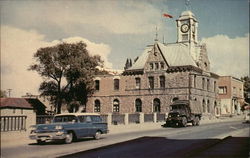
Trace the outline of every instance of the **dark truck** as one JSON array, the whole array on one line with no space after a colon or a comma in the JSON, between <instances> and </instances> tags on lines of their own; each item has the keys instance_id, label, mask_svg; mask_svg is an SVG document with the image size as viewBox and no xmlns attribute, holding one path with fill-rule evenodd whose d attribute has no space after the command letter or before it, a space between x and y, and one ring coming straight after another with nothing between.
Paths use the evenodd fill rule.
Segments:
<instances>
[{"instance_id":1,"label":"dark truck","mask_svg":"<svg viewBox=\"0 0 250 158\"><path fill-rule=\"evenodd\" d=\"M170 105L170 111L167 118L165 126L181 126L186 127L187 125L187 123L192 123L193 126L198 126L202 115L201 112L202 114L201 108L198 102L197 101L181 100L176 100L178 101L174 101L174 103Z\"/></svg>"}]
</instances>

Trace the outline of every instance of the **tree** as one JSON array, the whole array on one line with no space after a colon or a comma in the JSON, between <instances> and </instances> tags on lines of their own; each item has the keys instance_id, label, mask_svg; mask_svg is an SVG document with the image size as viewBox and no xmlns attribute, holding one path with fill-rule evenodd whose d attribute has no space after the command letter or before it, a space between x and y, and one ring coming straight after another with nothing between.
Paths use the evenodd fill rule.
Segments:
<instances>
[{"instance_id":1,"label":"tree","mask_svg":"<svg viewBox=\"0 0 250 158\"><path fill-rule=\"evenodd\" d=\"M0 92L0 94L1 92L0 97L3 98L7 97L6 91L1 90Z\"/></svg>"},{"instance_id":2,"label":"tree","mask_svg":"<svg viewBox=\"0 0 250 158\"><path fill-rule=\"evenodd\" d=\"M241 79L244 83L244 97L246 102L250 103L250 99L248 95L250 94L250 80L249 76L244 76L246 77L241 77Z\"/></svg>"},{"instance_id":3,"label":"tree","mask_svg":"<svg viewBox=\"0 0 250 158\"><path fill-rule=\"evenodd\" d=\"M86 48L87 46L84 42L70 44L68 43L62 43L55 46L42 48L38 49L34 56L37 62L37 63L30 66L29 69L30 70L38 72L45 80L40 84L39 92L40 91L42 96L49 96L51 103L55 105L56 113L61 113L61 107L63 103L73 106L80 104L85 106L89 95L93 94L94 90L94 84L93 79L94 75L100 73L99 67L103 67L103 62L99 55L90 56ZM70 110L73 107L69 107Z\"/></svg>"}]
</instances>

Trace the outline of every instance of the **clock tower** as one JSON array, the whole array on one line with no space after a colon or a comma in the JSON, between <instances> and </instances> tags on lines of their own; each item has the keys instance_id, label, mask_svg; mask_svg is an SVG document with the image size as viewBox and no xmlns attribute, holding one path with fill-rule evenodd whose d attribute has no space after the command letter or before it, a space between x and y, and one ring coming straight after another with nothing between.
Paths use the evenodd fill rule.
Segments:
<instances>
[{"instance_id":1,"label":"clock tower","mask_svg":"<svg viewBox=\"0 0 250 158\"><path fill-rule=\"evenodd\" d=\"M191 11L185 11L183 12L182 12L181 16L176 20L177 24L177 42L180 43L186 43L188 44L193 43L197 44L197 31L198 23L194 15Z\"/></svg>"}]
</instances>

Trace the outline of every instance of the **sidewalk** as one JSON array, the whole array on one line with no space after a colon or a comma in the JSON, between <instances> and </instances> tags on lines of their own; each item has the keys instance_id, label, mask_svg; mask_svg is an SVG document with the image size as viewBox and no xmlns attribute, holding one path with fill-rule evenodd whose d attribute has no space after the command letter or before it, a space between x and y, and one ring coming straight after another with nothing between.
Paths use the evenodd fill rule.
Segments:
<instances>
[{"instance_id":1,"label":"sidewalk","mask_svg":"<svg viewBox=\"0 0 250 158\"><path fill-rule=\"evenodd\" d=\"M1 148L6 147L11 147L20 145L25 144L35 143L35 141L28 138L29 132L30 131L13 131L9 132L1 132ZM158 129L159 129L163 128L160 126L162 125L166 122L158 122L156 123L147 123L139 124L119 125L111 125L108 127L110 131L109 134L127 133L131 132L142 131ZM214 123L225 122L241 120L243 121L243 117L245 117L241 115L239 116L235 116L231 118L217 118L209 120L201 120L200 124L207 124Z\"/></svg>"}]
</instances>

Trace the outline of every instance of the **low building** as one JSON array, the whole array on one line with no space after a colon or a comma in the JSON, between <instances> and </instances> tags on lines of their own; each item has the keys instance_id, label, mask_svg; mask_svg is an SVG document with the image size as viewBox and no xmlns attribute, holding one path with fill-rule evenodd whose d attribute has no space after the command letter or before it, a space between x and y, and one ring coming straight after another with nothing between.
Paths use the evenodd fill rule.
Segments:
<instances>
[{"instance_id":1,"label":"low building","mask_svg":"<svg viewBox=\"0 0 250 158\"><path fill-rule=\"evenodd\" d=\"M0 110L1 116L0 115L1 121L1 132L4 131L16 131L27 130L30 125L32 125L36 124L36 113L33 106L25 99L23 98L1 98L0 106Z\"/></svg>"},{"instance_id":2,"label":"low building","mask_svg":"<svg viewBox=\"0 0 250 158\"><path fill-rule=\"evenodd\" d=\"M221 115L233 115L240 114L241 112L241 104L244 103L243 81L237 78L230 76L220 76L218 82L218 97L220 101L221 113Z\"/></svg>"}]
</instances>

